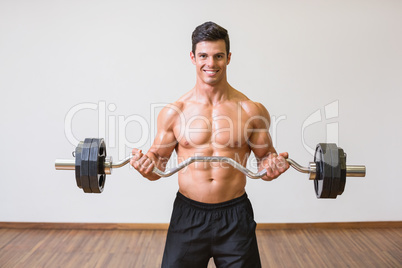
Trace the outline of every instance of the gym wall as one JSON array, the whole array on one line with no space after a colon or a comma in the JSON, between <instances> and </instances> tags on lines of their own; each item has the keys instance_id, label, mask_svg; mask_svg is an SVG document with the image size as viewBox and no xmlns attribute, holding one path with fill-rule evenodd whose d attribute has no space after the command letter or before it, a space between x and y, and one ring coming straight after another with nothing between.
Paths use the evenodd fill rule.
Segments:
<instances>
[{"instance_id":1,"label":"gym wall","mask_svg":"<svg viewBox=\"0 0 402 268\"><path fill-rule=\"evenodd\" d=\"M366 178L347 179L345 192L335 200L318 200L315 196L313 184L306 175L291 169L275 181L248 180L247 191L255 209L255 220L260 223L402 221L402 180L398 173L401 147L402 45L402 2L389 0L379 1L256 1L118 1L47 1L0 1L0 88L2 93L0 130L2 174L0 178L0 222L65 222L168 223L177 188L177 175L154 182L149 182L128 166L115 170L107 179L103 194L85 194L75 185L74 171L55 171L54 164L55 158L72 158L71 153L79 141L87 137L104 137L110 154L116 160L122 160L134 146L147 151L154 136L156 116L163 105L175 101L195 85L195 70L190 60L191 33L198 24L211 20L228 29L231 40L232 60L228 68L228 78L231 85L267 107L272 117L271 134L278 152L288 151L292 158L304 166L313 159L312 151L318 142L335 142L347 152L348 164L364 164L367 168ZM251 159L249 169L257 170Z\"/></svg>"}]
</instances>

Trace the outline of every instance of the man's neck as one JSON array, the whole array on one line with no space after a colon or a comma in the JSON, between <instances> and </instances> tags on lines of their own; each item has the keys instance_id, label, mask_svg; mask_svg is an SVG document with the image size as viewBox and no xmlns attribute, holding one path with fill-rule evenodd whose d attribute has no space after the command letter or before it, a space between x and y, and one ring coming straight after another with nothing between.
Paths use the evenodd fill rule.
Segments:
<instances>
[{"instance_id":1,"label":"man's neck","mask_svg":"<svg viewBox=\"0 0 402 268\"><path fill-rule=\"evenodd\" d=\"M204 103L213 105L218 104L228 99L230 95L232 88L226 80L224 83L220 83L216 85L212 85L201 82L201 83L197 82L195 87L194 89L195 93L195 97L198 102L202 102Z\"/></svg>"}]
</instances>

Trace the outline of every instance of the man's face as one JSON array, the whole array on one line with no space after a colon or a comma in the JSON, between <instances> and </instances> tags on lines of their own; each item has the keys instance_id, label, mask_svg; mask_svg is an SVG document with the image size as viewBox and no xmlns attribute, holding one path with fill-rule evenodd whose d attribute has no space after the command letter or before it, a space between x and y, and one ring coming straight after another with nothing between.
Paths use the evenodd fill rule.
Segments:
<instances>
[{"instance_id":1,"label":"man's face","mask_svg":"<svg viewBox=\"0 0 402 268\"><path fill-rule=\"evenodd\" d=\"M219 40L215 41L204 41L197 43L195 53L191 52L190 54L192 62L196 66L197 78L203 82L211 86L216 85L223 80L226 81L226 68L230 61L231 53L227 56L225 41L223 40Z\"/></svg>"}]
</instances>

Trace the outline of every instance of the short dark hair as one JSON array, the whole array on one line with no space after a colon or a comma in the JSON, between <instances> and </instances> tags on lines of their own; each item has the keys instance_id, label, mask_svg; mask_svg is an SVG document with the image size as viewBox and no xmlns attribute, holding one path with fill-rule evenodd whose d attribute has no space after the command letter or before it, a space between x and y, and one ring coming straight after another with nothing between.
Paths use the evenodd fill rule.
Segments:
<instances>
[{"instance_id":1,"label":"short dark hair","mask_svg":"<svg viewBox=\"0 0 402 268\"><path fill-rule=\"evenodd\" d=\"M230 44L228 32L227 30L217 24L213 22L206 22L196 27L192 34L192 50L193 54L195 54L196 46L199 42L206 41L211 41L224 40L226 45L226 50L227 56L229 56L230 48Z\"/></svg>"}]
</instances>

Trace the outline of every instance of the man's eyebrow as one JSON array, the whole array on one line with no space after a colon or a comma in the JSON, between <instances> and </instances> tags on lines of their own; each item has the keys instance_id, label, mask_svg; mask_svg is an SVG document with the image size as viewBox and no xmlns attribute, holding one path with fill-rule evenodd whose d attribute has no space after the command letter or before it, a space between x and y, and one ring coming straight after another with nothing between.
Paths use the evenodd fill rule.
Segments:
<instances>
[{"instance_id":1,"label":"man's eyebrow","mask_svg":"<svg viewBox=\"0 0 402 268\"><path fill-rule=\"evenodd\" d=\"M216 55L214 56L219 55L226 55L226 53L224 52L219 52L213 55ZM208 55L208 53L206 52L201 52L197 53L197 55Z\"/></svg>"}]
</instances>

